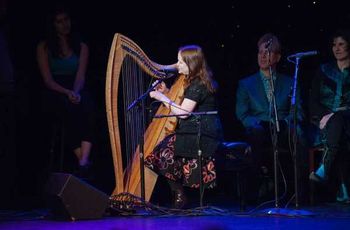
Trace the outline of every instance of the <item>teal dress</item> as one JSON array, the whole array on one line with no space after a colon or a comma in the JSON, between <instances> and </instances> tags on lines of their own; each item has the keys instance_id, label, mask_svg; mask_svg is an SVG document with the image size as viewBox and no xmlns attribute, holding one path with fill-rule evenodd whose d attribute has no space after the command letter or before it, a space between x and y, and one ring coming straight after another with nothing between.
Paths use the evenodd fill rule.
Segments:
<instances>
[{"instance_id":1,"label":"teal dress","mask_svg":"<svg viewBox=\"0 0 350 230\"><path fill-rule=\"evenodd\" d=\"M69 57L65 58L55 57L50 53L49 54L49 62L50 70L54 80L58 83L64 87L69 89L73 89L75 77L78 70L79 62L79 57L75 54L74 53Z\"/></svg>"}]
</instances>

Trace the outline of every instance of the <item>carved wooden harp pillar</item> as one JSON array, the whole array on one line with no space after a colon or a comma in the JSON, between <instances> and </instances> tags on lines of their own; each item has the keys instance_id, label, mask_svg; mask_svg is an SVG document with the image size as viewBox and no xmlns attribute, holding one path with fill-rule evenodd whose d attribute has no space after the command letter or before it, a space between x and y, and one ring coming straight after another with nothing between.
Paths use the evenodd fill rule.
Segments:
<instances>
[{"instance_id":1,"label":"carved wooden harp pillar","mask_svg":"<svg viewBox=\"0 0 350 230\"><path fill-rule=\"evenodd\" d=\"M109 56L108 63L106 81L106 103L107 117L114 168L115 178L115 188L112 195L116 195L127 192L140 197L141 189L139 155L138 146L139 142L137 132L138 122L142 122L140 117L140 111L135 110L127 111L127 107L137 98L144 93L148 87L145 83L147 78L160 78L165 77L163 70L170 66L158 64L150 60L138 45L128 38L122 35L117 33L114 37ZM145 130L144 137L144 156L147 157L158 143L167 135L174 132L176 124L176 118L171 118L153 119ZM169 98L177 103L181 102L183 98L183 85L184 75L179 75L167 95ZM157 178L157 174L145 167L145 199L149 201ZM166 107L161 105L157 112L158 115L162 114L167 116L170 112Z\"/></svg>"}]
</instances>

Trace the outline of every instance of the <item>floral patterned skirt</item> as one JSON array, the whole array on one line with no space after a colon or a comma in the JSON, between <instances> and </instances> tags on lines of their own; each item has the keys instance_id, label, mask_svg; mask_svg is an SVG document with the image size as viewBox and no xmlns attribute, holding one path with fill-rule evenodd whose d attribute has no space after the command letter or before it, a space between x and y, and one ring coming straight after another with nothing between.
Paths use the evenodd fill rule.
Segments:
<instances>
[{"instance_id":1,"label":"floral patterned skirt","mask_svg":"<svg viewBox=\"0 0 350 230\"><path fill-rule=\"evenodd\" d=\"M171 134L163 139L155 148L152 153L145 158L145 166L151 169L157 173L157 174L165 176L168 179L181 182L185 186L193 188L199 188L199 172L198 159L194 159L174 156L174 143L176 139L176 134ZM213 188L216 184L216 172L213 158L209 157L202 160L202 174L203 184L204 188Z\"/></svg>"}]
</instances>

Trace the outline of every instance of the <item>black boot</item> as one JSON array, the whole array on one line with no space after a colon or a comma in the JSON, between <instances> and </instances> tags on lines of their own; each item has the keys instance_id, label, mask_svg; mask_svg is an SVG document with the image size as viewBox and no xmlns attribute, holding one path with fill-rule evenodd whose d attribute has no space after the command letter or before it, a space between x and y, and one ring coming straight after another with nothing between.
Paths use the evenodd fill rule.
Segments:
<instances>
[{"instance_id":1,"label":"black boot","mask_svg":"<svg viewBox=\"0 0 350 230\"><path fill-rule=\"evenodd\" d=\"M185 205L187 201L186 195L185 195L183 187L180 183L171 180L167 180L172 192L173 192L174 197L173 198L173 207L177 209L182 209Z\"/></svg>"},{"instance_id":2,"label":"black boot","mask_svg":"<svg viewBox=\"0 0 350 230\"><path fill-rule=\"evenodd\" d=\"M183 189L179 189L181 190L175 190L174 193L174 208L179 209L181 209L186 205L187 199L186 197Z\"/></svg>"}]
</instances>

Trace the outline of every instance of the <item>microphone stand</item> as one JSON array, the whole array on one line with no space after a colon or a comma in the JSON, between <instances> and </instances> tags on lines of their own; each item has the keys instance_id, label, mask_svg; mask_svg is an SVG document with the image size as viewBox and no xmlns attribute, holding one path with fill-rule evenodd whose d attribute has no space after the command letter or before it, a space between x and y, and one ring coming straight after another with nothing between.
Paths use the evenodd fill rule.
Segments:
<instances>
[{"instance_id":1,"label":"microphone stand","mask_svg":"<svg viewBox=\"0 0 350 230\"><path fill-rule=\"evenodd\" d=\"M298 180L297 159L297 149L296 151L297 143L297 111L296 100L297 84L298 80L297 80L299 68L299 62L300 58L298 56L295 61L295 70L293 88L292 92L291 105L291 111L293 118L293 136L292 134L293 140L293 152L292 157L293 155L294 171L295 191L295 207L299 209L299 197Z\"/></svg>"},{"instance_id":2,"label":"microphone stand","mask_svg":"<svg viewBox=\"0 0 350 230\"><path fill-rule=\"evenodd\" d=\"M274 116L273 118L274 122L272 122L273 127L272 138L272 145L274 157L274 172L275 202L275 208L279 208L279 204L278 191L279 193L278 184L278 135L280 131L279 121L278 117L276 101L275 94L275 89L273 75L272 67L273 66L269 65L270 80L271 92L270 105L270 110L273 115ZM268 51L268 58L270 64L270 52L271 54L270 46L267 47ZM271 109L274 109L272 113ZM271 108L272 105L273 108Z\"/></svg>"},{"instance_id":3,"label":"microphone stand","mask_svg":"<svg viewBox=\"0 0 350 230\"><path fill-rule=\"evenodd\" d=\"M313 213L305 210L291 210L279 208L278 197L278 184L277 178L278 174L277 172L278 152L277 148L278 148L277 144L278 134L280 132L279 128L274 91L273 88L272 95L273 100L271 100L274 104L274 109L276 125L274 131L273 143L274 153L274 160L275 192L275 208L267 210L267 214L271 215L292 216L310 216L314 215ZM297 140L296 136L297 132L297 108L296 104L297 80L297 76L299 68L299 57L296 57L296 62L292 62L296 64L294 79L291 102L291 111L293 115L293 122L294 126L293 135L293 148L294 154L293 154L295 189L295 205L297 209L298 209L299 205L298 188L298 181L297 176L298 178L297 167L297 156L296 152ZM271 65L270 68L270 74L272 79L271 70ZM273 81L271 78L271 84Z\"/></svg>"},{"instance_id":4,"label":"microphone stand","mask_svg":"<svg viewBox=\"0 0 350 230\"><path fill-rule=\"evenodd\" d=\"M301 57L297 56L294 63L288 56L287 60L295 64L295 67L293 87L291 101L291 113L293 117L293 132L292 136L293 144L293 155L292 153L294 166L295 197L295 209L299 209L297 214L307 216L314 215L312 212L304 210L300 210L299 207L299 198L298 167L297 142L298 140L297 133L298 121L297 116L298 112L297 99L297 86L298 80L299 64Z\"/></svg>"},{"instance_id":5,"label":"microphone stand","mask_svg":"<svg viewBox=\"0 0 350 230\"><path fill-rule=\"evenodd\" d=\"M186 116L191 115L195 116L198 125L197 140L197 156L199 171L199 197L200 207L203 207L203 200L204 190L202 174L202 151L200 147L201 135L201 122L202 116L207 115L214 115L218 113L217 111L208 111L204 112L190 112L182 114L161 115L157 115L153 117L155 118L174 117Z\"/></svg>"},{"instance_id":6,"label":"microphone stand","mask_svg":"<svg viewBox=\"0 0 350 230\"><path fill-rule=\"evenodd\" d=\"M142 202L146 201L145 200L145 181L144 160L144 141L145 123L144 112L143 114L144 108L144 100L143 100L157 85L161 83L164 79L158 79L157 81L153 83L151 87L143 94L135 100L128 106L127 111L128 112L137 105L138 109L142 108L140 109L143 110L139 112L143 115L141 115L141 119L140 126L143 126L138 128L140 131L139 137L140 141L139 146L140 172L141 190L141 194Z\"/></svg>"},{"instance_id":7,"label":"microphone stand","mask_svg":"<svg viewBox=\"0 0 350 230\"><path fill-rule=\"evenodd\" d=\"M279 191L278 180L278 154L279 156L278 147L278 136L280 132L279 120L278 117L276 101L275 94L275 89L273 76L274 72L273 73L271 63L269 66L270 81L271 91L270 106L270 110L272 125L273 130L271 135L272 141L272 147L274 159L274 193L275 197L274 201L275 203L275 207L271 209L267 209L262 212L266 212L269 215L284 215L286 212L279 207L279 199L278 195ZM266 47L268 51L268 58L269 64L270 62L270 55L271 51L270 49L270 45Z\"/></svg>"}]
</instances>

